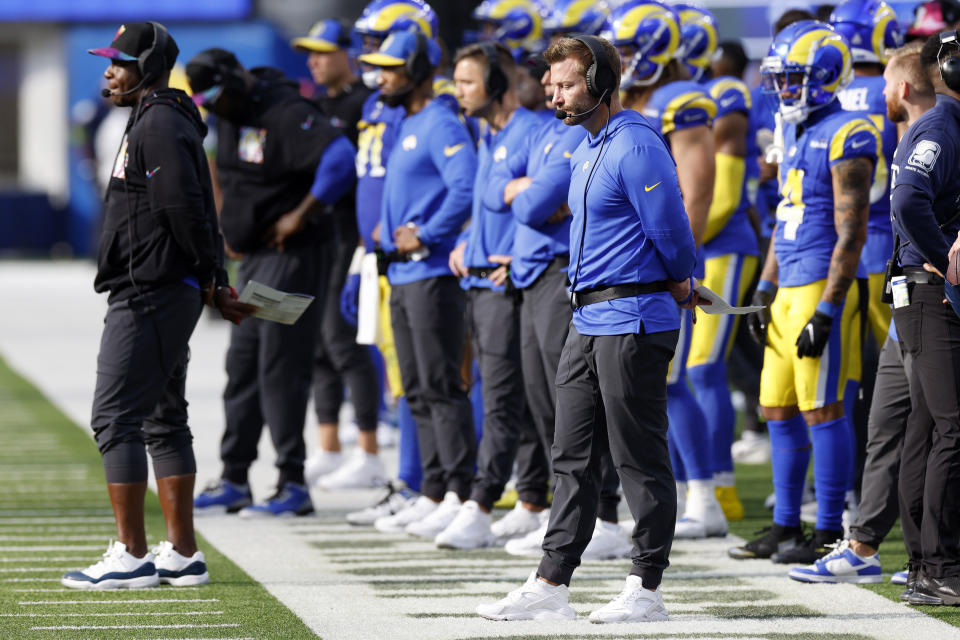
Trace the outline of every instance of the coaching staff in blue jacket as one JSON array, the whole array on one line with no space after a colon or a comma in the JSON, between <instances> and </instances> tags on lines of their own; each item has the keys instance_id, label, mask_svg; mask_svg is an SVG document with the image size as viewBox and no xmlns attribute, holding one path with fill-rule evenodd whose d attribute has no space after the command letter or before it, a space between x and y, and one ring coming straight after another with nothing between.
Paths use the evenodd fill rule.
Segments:
<instances>
[{"instance_id":1,"label":"coaching staff in blue jacket","mask_svg":"<svg viewBox=\"0 0 960 640\"><path fill-rule=\"evenodd\" d=\"M581 125L590 133L571 156L572 177L568 197L572 218L570 234L572 304L576 307L557 373L557 418L552 455L557 484L540 566L522 587L499 602L478 607L478 614L493 619L574 619L577 613L569 606L566 587L594 530L601 475L600 456L608 445L635 522L633 564L623 594L589 616L592 622L654 621L668 619L658 587L671 549L676 512L676 491L667 448L666 377L680 331L677 305L695 305L692 275L696 259L693 239L682 201L674 162L664 140L639 113L622 109L618 97L620 58L610 42L590 36L558 39L544 54L550 68L557 116L569 125Z\"/></svg>"},{"instance_id":2,"label":"coaching staff in blue jacket","mask_svg":"<svg viewBox=\"0 0 960 640\"><path fill-rule=\"evenodd\" d=\"M432 98L433 67L428 54L429 43L424 35L397 31L384 41L378 52L360 56L358 60L381 68L380 95L388 106L404 106L406 115L399 125L396 142L388 159L379 230L379 244L390 261L387 274L391 288L390 306L395 342L403 386L416 424L423 470L422 496L408 514L405 532L432 538L438 523L449 522L470 492L477 450L470 405L458 373L465 336L465 296L447 263L458 234L470 213L474 178L477 167L475 145L453 110Z\"/></svg>"},{"instance_id":3,"label":"coaching staff in blue jacket","mask_svg":"<svg viewBox=\"0 0 960 640\"><path fill-rule=\"evenodd\" d=\"M912 409L907 421L901 460L899 486L901 520L910 566L909 589L914 578L917 582L908 600L911 604L960 605L960 501L957 496L960 467L960 320L949 305L943 304L949 250L959 227L957 203L960 196L960 47L953 31L930 37L920 55L937 92L936 105L917 119L900 140L892 162L891 214L895 236L895 258L906 282L895 282L891 288L897 332L903 350L912 360L909 382Z\"/></svg>"}]
</instances>

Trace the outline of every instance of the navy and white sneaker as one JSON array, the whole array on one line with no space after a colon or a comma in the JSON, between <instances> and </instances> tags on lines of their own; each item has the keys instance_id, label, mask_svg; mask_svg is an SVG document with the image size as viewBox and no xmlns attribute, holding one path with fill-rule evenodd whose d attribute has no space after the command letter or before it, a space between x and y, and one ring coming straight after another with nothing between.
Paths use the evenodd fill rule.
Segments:
<instances>
[{"instance_id":1,"label":"navy and white sneaker","mask_svg":"<svg viewBox=\"0 0 960 640\"><path fill-rule=\"evenodd\" d=\"M148 552L143 558L137 558L127 552L126 546L118 541L114 541L108 547L101 560L83 570L66 573L61 580L62 585L69 588L92 590L121 589L131 589L155 587L159 585L159 577L154 561L154 555Z\"/></svg>"},{"instance_id":2,"label":"navy and white sneaker","mask_svg":"<svg viewBox=\"0 0 960 640\"><path fill-rule=\"evenodd\" d=\"M908 581L909 572L907 570L897 571L899 572L894 573L890 580L890 584L901 585L906 585Z\"/></svg>"},{"instance_id":3,"label":"navy and white sneaker","mask_svg":"<svg viewBox=\"0 0 960 640\"><path fill-rule=\"evenodd\" d=\"M811 565L804 567L797 567L790 570L789 577L800 582L813 583L854 583L858 584L879 583L882 579L881 563L877 554L867 557L862 557L852 551L847 540L843 540L829 553L816 561Z\"/></svg>"},{"instance_id":4,"label":"navy and white sneaker","mask_svg":"<svg viewBox=\"0 0 960 640\"><path fill-rule=\"evenodd\" d=\"M162 541L152 552L155 557L155 563L160 583L175 586L192 586L208 584L210 580L203 552L198 550L190 557L186 557L177 552L170 541Z\"/></svg>"},{"instance_id":5,"label":"navy and white sneaker","mask_svg":"<svg viewBox=\"0 0 960 640\"><path fill-rule=\"evenodd\" d=\"M194 509L196 514L221 513L235 513L252 504L252 497L248 484L239 485L224 479L219 479L209 484L194 500Z\"/></svg>"},{"instance_id":6,"label":"navy and white sneaker","mask_svg":"<svg viewBox=\"0 0 960 640\"><path fill-rule=\"evenodd\" d=\"M314 510L309 493L305 485L287 482L272 496L262 503L245 507L239 511L240 517L250 518L291 517L312 514Z\"/></svg>"}]
</instances>

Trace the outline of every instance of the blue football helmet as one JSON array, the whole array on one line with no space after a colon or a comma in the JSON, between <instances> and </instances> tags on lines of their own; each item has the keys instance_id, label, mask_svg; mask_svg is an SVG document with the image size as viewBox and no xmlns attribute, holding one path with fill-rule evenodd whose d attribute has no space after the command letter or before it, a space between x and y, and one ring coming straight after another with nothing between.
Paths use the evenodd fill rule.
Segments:
<instances>
[{"instance_id":1,"label":"blue football helmet","mask_svg":"<svg viewBox=\"0 0 960 640\"><path fill-rule=\"evenodd\" d=\"M834 9L830 17L830 23L835 29L846 37L850 45L854 63L875 63L886 64L888 57L886 51L904 46L904 36L898 21L896 12L883 0L847 0Z\"/></svg>"},{"instance_id":2,"label":"blue football helmet","mask_svg":"<svg viewBox=\"0 0 960 640\"><path fill-rule=\"evenodd\" d=\"M419 32L432 39L438 36L438 18L432 7L422 0L374 0L367 5L362 14L355 24L355 32L361 36L366 36L381 41L393 31L406 31Z\"/></svg>"},{"instance_id":3,"label":"blue football helmet","mask_svg":"<svg viewBox=\"0 0 960 640\"><path fill-rule=\"evenodd\" d=\"M621 89L652 85L658 81L668 63L682 53L682 35L679 16L673 7L655 0L629 0L612 11L601 35L613 43L620 52L622 62Z\"/></svg>"},{"instance_id":4,"label":"blue football helmet","mask_svg":"<svg viewBox=\"0 0 960 640\"><path fill-rule=\"evenodd\" d=\"M548 36L555 36L571 34L579 34L598 35L603 29L610 11L608 4L603 0L598 1L590 0L557 0L550 9L544 24L544 29Z\"/></svg>"},{"instance_id":5,"label":"blue football helmet","mask_svg":"<svg viewBox=\"0 0 960 640\"><path fill-rule=\"evenodd\" d=\"M704 8L698 6L686 4L673 5L680 17L682 37L682 49L681 60L694 81L699 81L709 70L718 46L718 31L716 19L711 12Z\"/></svg>"},{"instance_id":6,"label":"blue football helmet","mask_svg":"<svg viewBox=\"0 0 960 640\"><path fill-rule=\"evenodd\" d=\"M484 0L473 12L473 17L484 26L484 37L499 42L509 49L518 60L526 53L542 50L545 46L544 21L548 14L548 10L541 0Z\"/></svg>"},{"instance_id":7,"label":"blue football helmet","mask_svg":"<svg viewBox=\"0 0 960 640\"><path fill-rule=\"evenodd\" d=\"M852 78L852 58L846 38L828 24L813 20L805 20L790 25L776 35L760 68L765 94L778 98L780 114L787 123L800 124L814 111L831 103Z\"/></svg>"}]
</instances>

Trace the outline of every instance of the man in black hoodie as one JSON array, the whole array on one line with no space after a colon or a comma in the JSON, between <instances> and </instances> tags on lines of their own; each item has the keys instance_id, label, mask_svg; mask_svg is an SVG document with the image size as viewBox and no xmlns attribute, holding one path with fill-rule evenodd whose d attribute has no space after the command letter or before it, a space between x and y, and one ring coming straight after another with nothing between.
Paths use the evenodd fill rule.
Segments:
<instances>
[{"instance_id":1,"label":"man in black hoodie","mask_svg":"<svg viewBox=\"0 0 960 640\"><path fill-rule=\"evenodd\" d=\"M302 475L305 452L303 432L313 361L313 349L324 296L320 292L322 230L315 218L352 188L355 181L354 148L326 119L315 104L299 95L297 85L272 68L245 69L231 52L214 48L199 53L185 67L195 101L218 116L216 165L223 196L220 223L229 249L243 256L238 280L242 283L252 280L280 290L317 296L297 323L290 326L257 319L233 328L226 364L228 383L224 392L226 428L221 447L223 476L195 499L196 509L238 511L245 517L303 515L314 511ZM264 423L269 425L279 472L276 494L259 504L252 506L247 473L257 454L257 446Z\"/></svg>"},{"instance_id":2,"label":"man in black hoodie","mask_svg":"<svg viewBox=\"0 0 960 640\"><path fill-rule=\"evenodd\" d=\"M223 267L223 247L217 226L209 170L201 143L207 129L187 94L167 87L168 76L179 51L174 41L159 23L134 23L121 26L109 47L89 51L112 60L104 75L110 87L103 92L116 106L133 107L106 194L95 291L110 293L97 366L97 378L91 422L105 468L107 485L117 525L117 539L98 562L84 570L67 573L61 580L67 588L94 589L151 587L163 582L175 585L198 585L209 581L203 553L197 550L192 518L192 498L196 468L184 396L189 339L205 303L218 308L223 317L237 323L257 310L235 300ZM148 553L144 522L147 465L145 445L152 458L168 539Z\"/></svg>"}]
</instances>

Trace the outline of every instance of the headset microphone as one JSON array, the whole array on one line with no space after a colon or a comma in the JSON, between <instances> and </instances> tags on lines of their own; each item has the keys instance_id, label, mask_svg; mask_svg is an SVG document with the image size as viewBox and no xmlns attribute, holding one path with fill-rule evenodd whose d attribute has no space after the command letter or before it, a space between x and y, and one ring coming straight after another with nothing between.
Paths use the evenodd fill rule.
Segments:
<instances>
[{"instance_id":1,"label":"headset microphone","mask_svg":"<svg viewBox=\"0 0 960 640\"><path fill-rule=\"evenodd\" d=\"M132 88L126 91L120 92L115 92L109 89L105 88L101 90L101 95L103 98L107 98L115 96L122 96L131 94L140 89L144 85L144 80L142 80Z\"/></svg>"},{"instance_id":2,"label":"headset microphone","mask_svg":"<svg viewBox=\"0 0 960 640\"><path fill-rule=\"evenodd\" d=\"M605 89L603 93L595 106L585 112L579 113L569 113L559 109L556 110L554 115L558 119L564 119L570 117L579 117L588 115L595 111L600 105L604 103L604 99L609 91Z\"/></svg>"}]
</instances>

